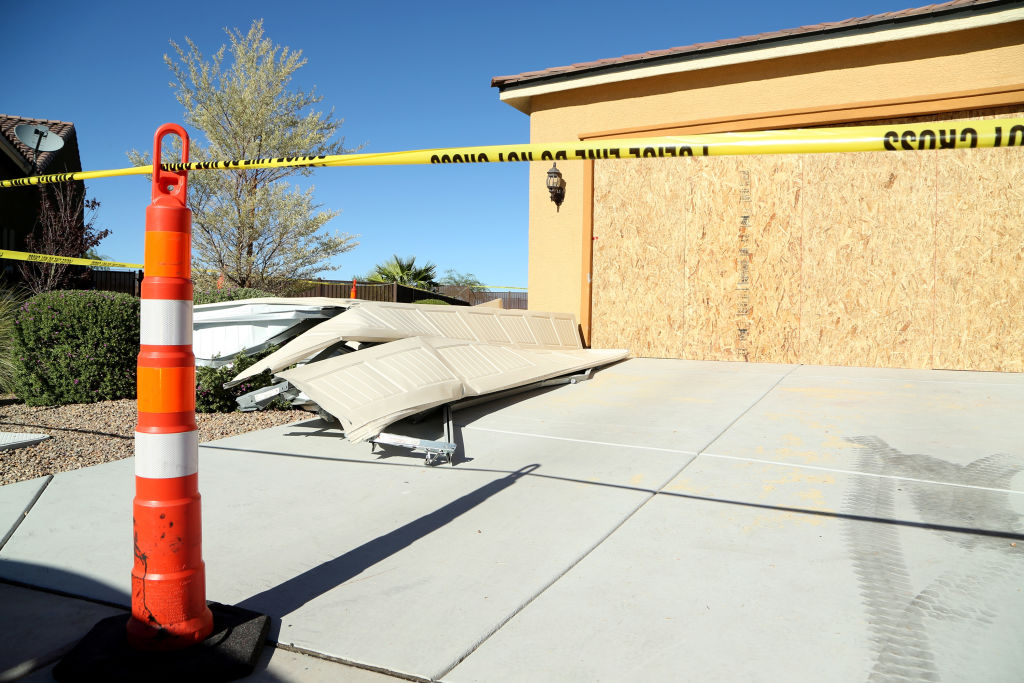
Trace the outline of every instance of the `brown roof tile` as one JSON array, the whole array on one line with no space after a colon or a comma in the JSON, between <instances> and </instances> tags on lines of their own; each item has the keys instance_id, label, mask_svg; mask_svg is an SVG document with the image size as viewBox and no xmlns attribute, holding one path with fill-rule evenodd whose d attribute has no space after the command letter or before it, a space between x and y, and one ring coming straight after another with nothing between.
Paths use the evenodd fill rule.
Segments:
<instances>
[{"instance_id":1,"label":"brown roof tile","mask_svg":"<svg viewBox=\"0 0 1024 683\"><path fill-rule=\"evenodd\" d=\"M948 2L833 22L823 23L735 38L699 43L691 45L578 63L570 65L526 72L515 75L493 77L491 83L492 87L503 88L571 73L597 71L602 69L627 66L648 61L665 60L717 50L782 40L795 36L828 33L889 23L895 23L956 12L964 12L973 9L989 9L1004 5L1019 5L1021 0L953 0Z\"/></svg>"}]
</instances>

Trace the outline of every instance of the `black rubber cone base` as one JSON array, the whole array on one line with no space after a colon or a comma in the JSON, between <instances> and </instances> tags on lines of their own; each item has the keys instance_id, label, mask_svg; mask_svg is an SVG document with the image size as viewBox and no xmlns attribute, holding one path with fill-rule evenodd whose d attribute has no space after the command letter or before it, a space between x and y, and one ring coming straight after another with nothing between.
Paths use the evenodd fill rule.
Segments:
<instances>
[{"instance_id":1,"label":"black rubber cone base","mask_svg":"<svg viewBox=\"0 0 1024 683\"><path fill-rule=\"evenodd\" d=\"M127 645L126 616L120 615L101 620L55 667L52 674L56 680L64 682L94 681L164 683L188 681L216 682L236 680L252 673L262 651L270 625L269 617L245 609L209 602L214 625L212 634L203 642L183 650L159 652L137 650Z\"/></svg>"}]
</instances>

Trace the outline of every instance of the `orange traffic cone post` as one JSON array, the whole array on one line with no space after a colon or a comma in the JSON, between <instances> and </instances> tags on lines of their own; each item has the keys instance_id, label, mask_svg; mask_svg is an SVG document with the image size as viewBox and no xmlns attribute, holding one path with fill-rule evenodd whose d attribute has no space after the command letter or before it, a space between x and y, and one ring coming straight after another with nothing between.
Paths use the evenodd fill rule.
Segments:
<instances>
[{"instance_id":1,"label":"orange traffic cone post","mask_svg":"<svg viewBox=\"0 0 1024 683\"><path fill-rule=\"evenodd\" d=\"M131 615L126 626L123 615L100 620L55 667L52 674L59 682L90 681L186 680L231 681L252 674L269 630L269 617L245 609L206 602L198 473L198 441L195 417L195 360L192 350L191 215L187 205L187 172L162 170L159 165L162 139L173 134L182 138L183 162L188 162L189 138L182 127L168 123L155 132L152 200L146 214L145 273L142 285L140 351L138 358L138 417L135 454L136 494L133 503L134 565L132 571Z\"/></svg>"},{"instance_id":2,"label":"orange traffic cone post","mask_svg":"<svg viewBox=\"0 0 1024 683\"><path fill-rule=\"evenodd\" d=\"M123 615L100 620L55 666L52 674L60 682L96 681L181 680L230 681L252 674L269 630L269 617L242 608L206 602L198 476L198 439L195 418L195 360L192 350L191 215L187 205L187 172L160 169L161 146L164 136L177 135L182 140L183 162L188 161L189 139L182 127L166 123L155 133L152 200L146 214L145 273L141 290L141 326L138 362L138 418L135 449L136 493L133 503L134 565L132 571L131 615L126 626Z\"/></svg>"},{"instance_id":3,"label":"orange traffic cone post","mask_svg":"<svg viewBox=\"0 0 1024 683\"><path fill-rule=\"evenodd\" d=\"M155 133L152 201L146 212L145 273L142 285L140 348L138 359L138 423L136 431L136 494L133 505L134 565L132 573L132 611L128 626L129 644L140 649L178 649L204 640L213 628L212 614L206 604L204 566L201 550L201 520L198 481L198 441L195 417L195 360L192 350L191 213L187 205L187 172L164 171L159 166L162 139L170 133L182 139L182 163L188 163L189 136L179 125L165 124Z\"/></svg>"}]
</instances>

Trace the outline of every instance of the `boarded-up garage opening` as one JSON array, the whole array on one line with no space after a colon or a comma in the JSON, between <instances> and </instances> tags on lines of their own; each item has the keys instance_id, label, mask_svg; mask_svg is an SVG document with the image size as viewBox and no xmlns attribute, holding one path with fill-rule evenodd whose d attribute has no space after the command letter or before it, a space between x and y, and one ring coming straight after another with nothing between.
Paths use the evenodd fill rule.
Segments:
<instances>
[{"instance_id":1,"label":"boarded-up garage opening","mask_svg":"<svg viewBox=\"0 0 1024 683\"><path fill-rule=\"evenodd\" d=\"M693 359L920 368L1024 371L1024 149L953 150L892 154L797 155L595 162L593 226L592 345L598 348L629 348L634 355ZM955 119L1022 116L1020 106L911 119L936 121L945 130L956 127Z\"/></svg>"},{"instance_id":2,"label":"boarded-up garage opening","mask_svg":"<svg viewBox=\"0 0 1024 683\"><path fill-rule=\"evenodd\" d=\"M598 348L629 348L634 356L889 367L1024 371L1024 151L1017 145L988 150L942 150L860 154L798 155L668 159L567 161L558 165L568 188L559 210L551 202L544 183L550 164L534 163L530 172L530 304L541 310L576 311L584 341ZM953 0L943 3L730 39L709 41L494 78L502 100L530 116L531 142L588 141L934 120L936 130L964 129L964 120L1001 117L1024 123L1024 0ZM808 19L830 18L824 4L808 8Z\"/></svg>"}]
</instances>

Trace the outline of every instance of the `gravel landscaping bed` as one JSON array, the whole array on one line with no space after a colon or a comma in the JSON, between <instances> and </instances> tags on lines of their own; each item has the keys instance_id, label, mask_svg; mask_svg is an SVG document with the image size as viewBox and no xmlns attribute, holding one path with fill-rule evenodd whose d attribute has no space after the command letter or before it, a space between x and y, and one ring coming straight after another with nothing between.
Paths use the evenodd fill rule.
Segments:
<instances>
[{"instance_id":1,"label":"gravel landscaping bed","mask_svg":"<svg viewBox=\"0 0 1024 683\"><path fill-rule=\"evenodd\" d=\"M46 407L29 407L8 396L0 398L0 431L48 434L50 438L34 446L0 451L0 485L16 482L129 457L134 454L134 430L137 416L135 399ZM200 443L316 417L304 410L265 410L245 413L203 413L196 414Z\"/></svg>"}]
</instances>

